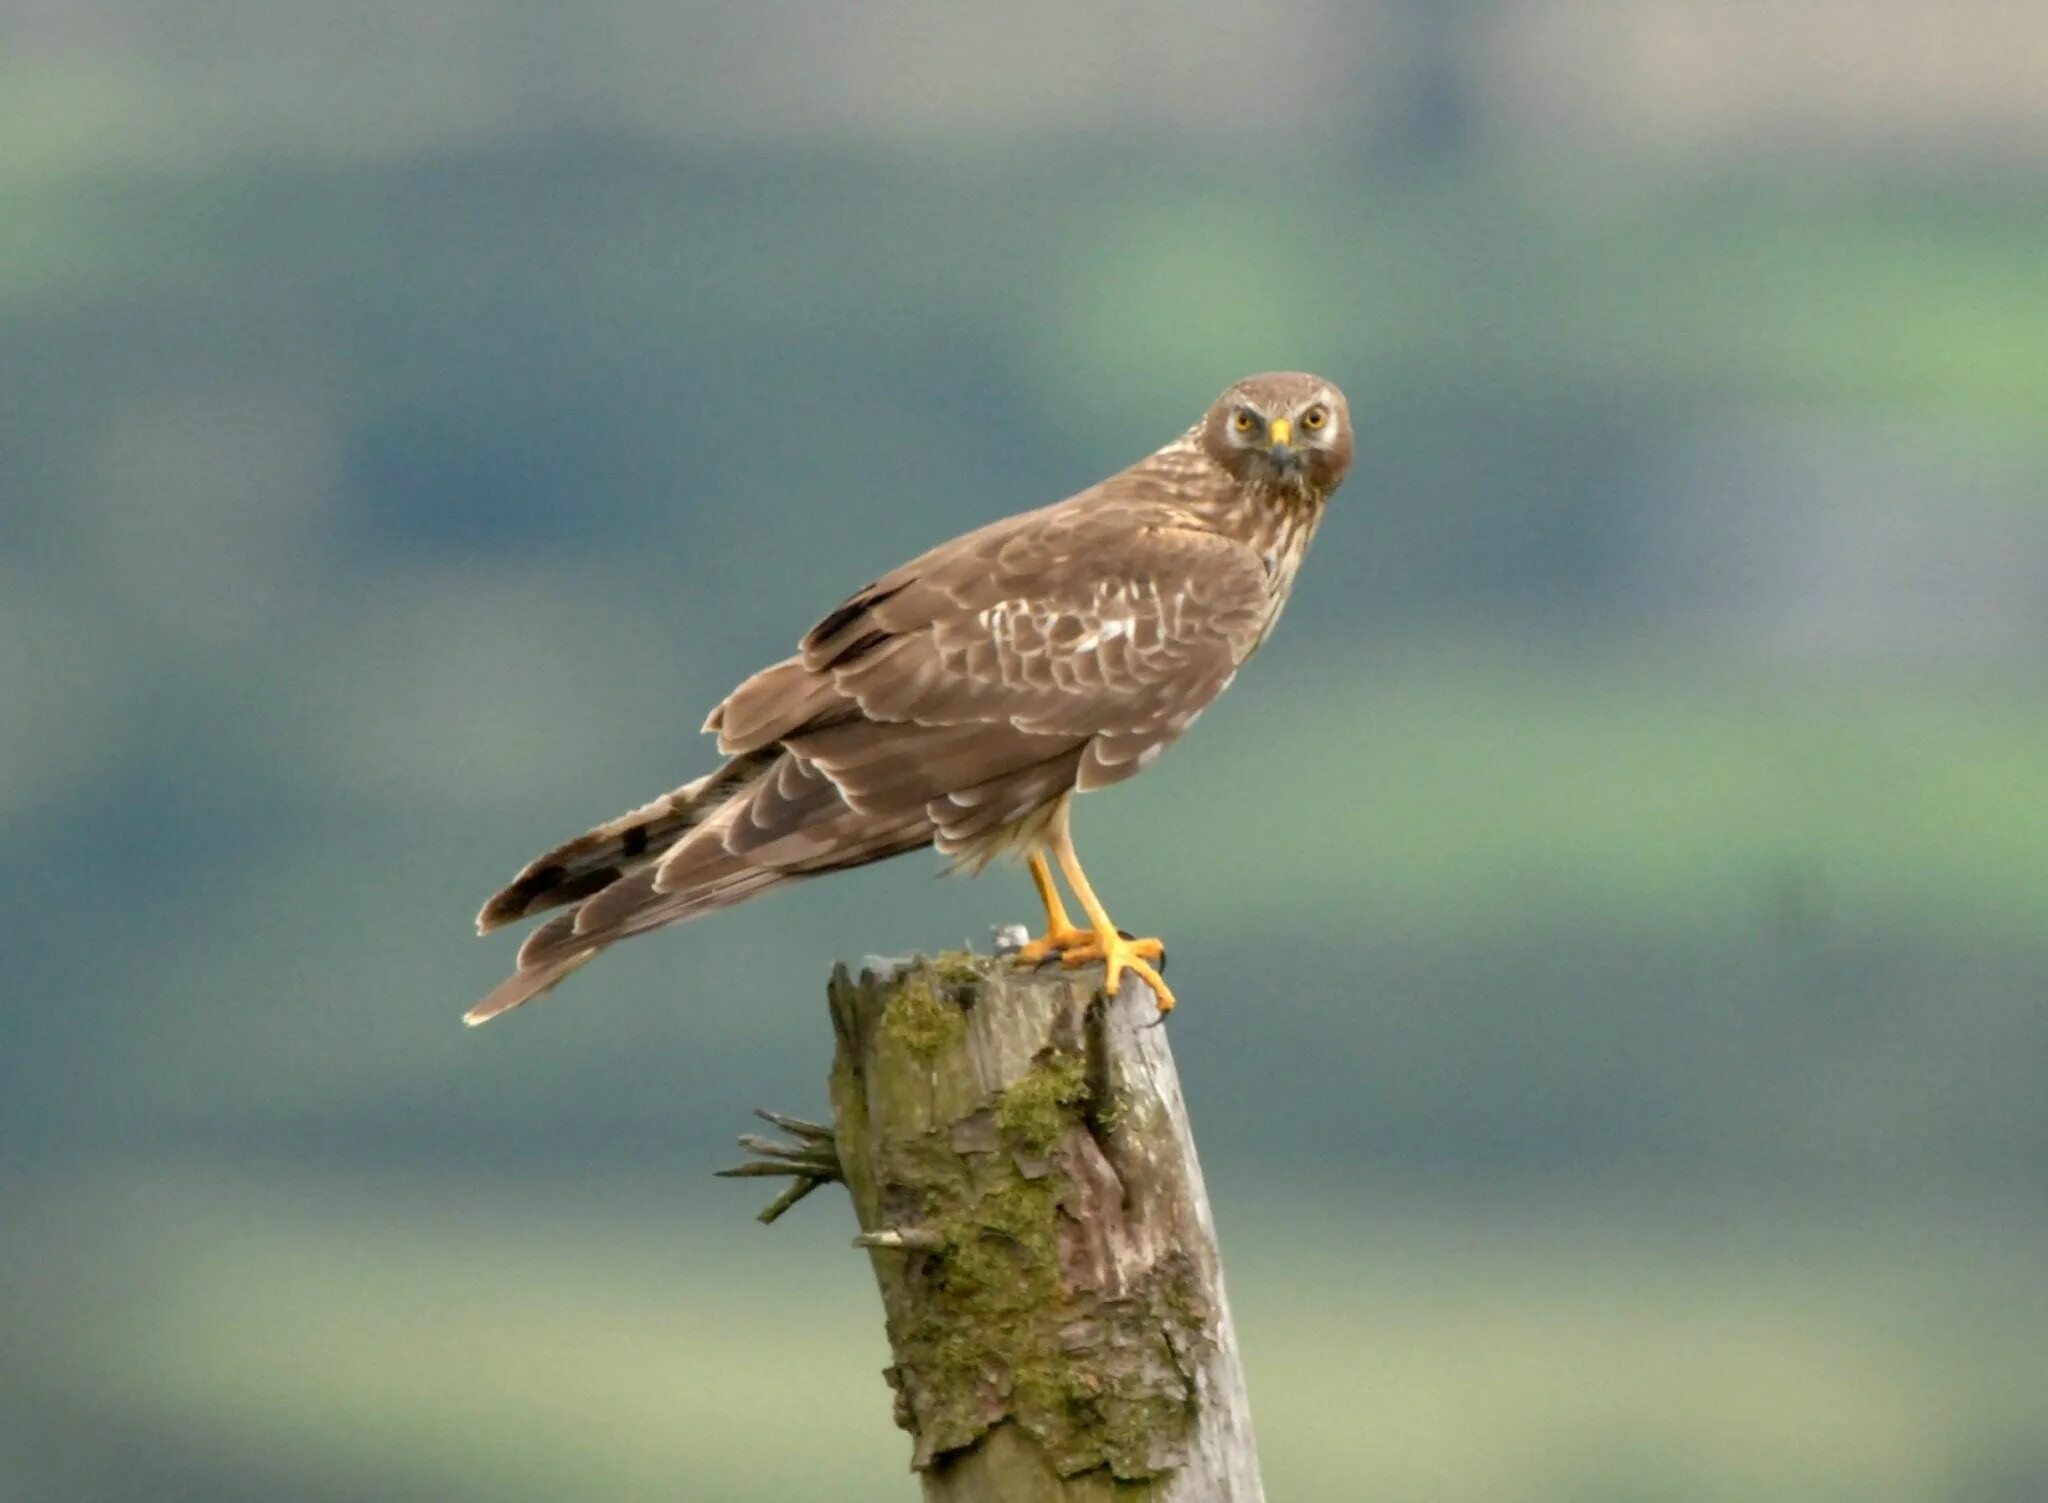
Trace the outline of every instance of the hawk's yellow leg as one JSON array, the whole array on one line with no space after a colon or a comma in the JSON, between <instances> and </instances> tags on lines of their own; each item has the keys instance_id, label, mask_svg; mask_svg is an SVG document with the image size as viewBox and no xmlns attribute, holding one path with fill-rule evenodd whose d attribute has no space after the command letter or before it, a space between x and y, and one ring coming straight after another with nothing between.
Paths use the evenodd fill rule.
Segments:
<instances>
[{"instance_id":1,"label":"hawk's yellow leg","mask_svg":"<svg viewBox=\"0 0 2048 1503\"><path fill-rule=\"evenodd\" d=\"M1046 912L1047 928L1044 936L1021 947L1012 957L1021 965L1036 965L1053 954L1094 941L1092 931L1076 927L1068 916L1044 854L1041 850L1028 858L1028 868Z\"/></svg>"},{"instance_id":2,"label":"hawk's yellow leg","mask_svg":"<svg viewBox=\"0 0 2048 1503\"><path fill-rule=\"evenodd\" d=\"M1124 939L1094 892L1080 864L1070 833L1063 819L1054 834L1050 845L1063 873L1090 920L1094 934L1082 945L1063 950L1062 961L1065 966L1076 967L1102 961L1105 965L1105 993L1113 998L1117 993L1123 972L1130 969L1144 979L1156 995L1158 1010L1163 1014L1175 1006L1175 997L1151 962L1163 958L1164 945L1158 938Z\"/></svg>"}]
</instances>

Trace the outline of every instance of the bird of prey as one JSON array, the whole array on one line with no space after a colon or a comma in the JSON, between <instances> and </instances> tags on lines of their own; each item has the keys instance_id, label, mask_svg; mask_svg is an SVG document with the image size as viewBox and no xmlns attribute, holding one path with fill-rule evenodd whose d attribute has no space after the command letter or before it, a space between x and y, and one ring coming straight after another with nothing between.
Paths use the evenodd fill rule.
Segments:
<instances>
[{"instance_id":1,"label":"bird of prey","mask_svg":"<svg viewBox=\"0 0 2048 1503\"><path fill-rule=\"evenodd\" d=\"M777 887L931 846L971 873L1003 854L1024 857L1046 912L1046 933L1017 953L1021 963L1103 964L1111 996L1127 970L1150 984L1163 1014L1175 1000L1157 971L1161 941L1122 934L1085 877L1068 828L1072 796L1117 783L1149 765L1229 683L1274 627L1323 512L1354 453L1347 402L1333 383L1300 372L1257 375L1228 388L1195 426L1147 458L1058 504L986 525L924 554L863 588L813 626L794 655L745 680L709 717L724 766L540 856L481 909L479 933L552 909L566 909L525 938L513 973L464 1017L474 1026L542 994L618 940L732 906ZM1068 915L1047 858L1059 866L1087 920L1077 926Z\"/></svg>"}]
</instances>

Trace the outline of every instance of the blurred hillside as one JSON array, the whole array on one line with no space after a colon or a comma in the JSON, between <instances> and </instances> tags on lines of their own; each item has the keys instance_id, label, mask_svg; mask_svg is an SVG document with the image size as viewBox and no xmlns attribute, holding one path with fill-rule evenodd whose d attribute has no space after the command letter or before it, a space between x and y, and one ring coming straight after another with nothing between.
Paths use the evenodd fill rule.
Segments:
<instances>
[{"instance_id":1,"label":"blurred hillside","mask_svg":"<svg viewBox=\"0 0 2048 1503\"><path fill-rule=\"evenodd\" d=\"M427 4L370 0L343 8L296 0L226 0L200 8L165 7L147 0L6 0L0 7L15 122L29 147L59 161L177 161L218 154L318 153L357 160L453 150L528 130L619 133L681 146L835 142L919 151L1008 150L1097 137L1202 140L1209 146L1371 142L1402 157L1489 140L1531 153L1616 150L1689 168L1796 153L1955 166L1962 159L2022 168L2048 141L2039 88L2048 14L1994 0L1782 0L1775 5L1603 0L1282 0L1253 9L1215 1L1114 9L1065 0L1021 8L984 0L933 7L888 0L849 9L796 0L729 6L590 0L570 10L520 1Z\"/></svg>"},{"instance_id":2,"label":"blurred hillside","mask_svg":"<svg viewBox=\"0 0 2048 1503\"><path fill-rule=\"evenodd\" d=\"M1220 1203L1277 1495L1381 1497L2028 1500L2048 1491L2038 1231L2048 1179L2048 694L2048 190L2037 79L2048 20L1992 4L1188 6L1171 11L649 6L0 4L0 893L13 975L0 1025L0 1173L16 1206L0 1243L0 1496L451 1497L638 1496L693 1454L713 1496L900 1497L871 1311L832 1210L759 1241L707 1172L750 1105L816 1108L828 1049L821 984L833 958L978 940L1031 901L1015 873L942 884L914 857L621 950L546 1002L476 1035L455 1020L510 959L467 935L477 901L537 849L701 771L703 710L849 589L939 537L1072 491L1173 436L1231 379L1264 367L1316 368L1351 393L1362 450L1272 650L1153 775L1081 808L1080 839L1116 912L1172 941L1176 1045ZM815 1293L831 1422L767 1492L747 1481L768 1427L737 1408L680 1442L631 1384L696 1401L698 1343L765 1405L806 1341L758 1258ZM530 1320L595 1410L617 1414L616 1473L519 1419ZM661 1308L668 1336L606 1359L570 1353Z\"/></svg>"}]
</instances>

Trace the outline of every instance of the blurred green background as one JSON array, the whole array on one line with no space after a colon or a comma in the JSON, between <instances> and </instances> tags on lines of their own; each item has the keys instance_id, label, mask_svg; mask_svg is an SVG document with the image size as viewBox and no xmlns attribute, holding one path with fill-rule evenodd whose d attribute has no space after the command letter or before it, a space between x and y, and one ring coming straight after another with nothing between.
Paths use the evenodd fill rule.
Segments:
<instances>
[{"instance_id":1,"label":"blurred green background","mask_svg":"<svg viewBox=\"0 0 2048 1503\"><path fill-rule=\"evenodd\" d=\"M1243 373L1306 366L1349 389L1362 443L1280 635L1234 692L1152 776L1081 808L1081 845L1117 914L1172 941L1175 1043L1217 1201L1272 1495L1426 1503L2040 1503L2048 1487L2048 201L2047 12L1977 0L1082 6L238 1L0 0L0 890L9 971L0 1042L0 1498L896 1500L912 1496L871 1283L834 1194L763 1231L754 1188L710 1180L751 1105L820 1111L832 959L956 944L1031 909L1020 876L942 884L914 857L622 949L543 1004L476 1034L456 1021L511 957L468 936L477 902L538 849L704 770L703 711L847 590L938 538L1072 491L1165 441Z\"/></svg>"}]
</instances>

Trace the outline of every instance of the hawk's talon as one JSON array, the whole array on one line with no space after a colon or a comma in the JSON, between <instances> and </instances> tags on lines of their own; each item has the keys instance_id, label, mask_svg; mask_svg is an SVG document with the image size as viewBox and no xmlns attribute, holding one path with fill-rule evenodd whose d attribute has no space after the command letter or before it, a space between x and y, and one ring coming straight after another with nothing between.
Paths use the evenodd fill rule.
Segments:
<instances>
[{"instance_id":1,"label":"hawk's talon","mask_svg":"<svg viewBox=\"0 0 2048 1503\"><path fill-rule=\"evenodd\" d=\"M1092 931L1069 926L1051 927L1046 935L1020 946L1009 958L1019 966L1036 967L1064 954L1076 947L1092 943L1094 939Z\"/></svg>"},{"instance_id":2,"label":"hawk's talon","mask_svg":"<svg viewBox=\"0 0 2048 1503\"><path fill-rule=\"evenodd\" d=\"M1134 960L1155 961L1163 959L1165 952L1163 942L1156 938L1137 938L1120 929L1111 943L1120 955L1119 966ZM1062 950L1063 963L1071 968L1102 962L1107 958L1104 947L1096 935L1083 931L1077 943Z\"/></svg>"},{"instance_id":3,"label":"hawk's talon","mask_svg":"<svg viewBox=\"0 0 2048 1503\"><path fill-rule=\"evenodd\" d=\"M1134 938L1119 930L1106 945L1099 936L1089 935L1085 943L1062 952L1062 964L1070 969L1100 962L1105 966L1104 992L1113 998L1119 991L1123 972L1127 970L1139 975L1154 992L1159 1012L1163 1015L1175 1006L1175 998L1153 961L1164 962L1164 943L1156 938Z\"/></svg>"},{"instance_id":4,"label":"hawk's talon","mask_svg":"<svg viewBox=\"0 0 2048 1503\"><path fill-rule=\"evenodd\" d=\"M1162 978L1167 965L1167 954L1162 940L1152 939L1137 942L1148 947L1156 946L1156 953L1146 953L1141 957L1154 962L1156 970ZM1120 938L1129 941L1136 941L1136 937L1128 931L1118 929Z\"/></svg>"}]
</instances>

